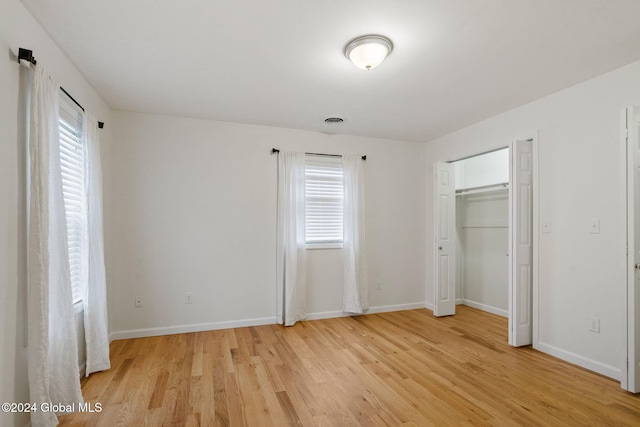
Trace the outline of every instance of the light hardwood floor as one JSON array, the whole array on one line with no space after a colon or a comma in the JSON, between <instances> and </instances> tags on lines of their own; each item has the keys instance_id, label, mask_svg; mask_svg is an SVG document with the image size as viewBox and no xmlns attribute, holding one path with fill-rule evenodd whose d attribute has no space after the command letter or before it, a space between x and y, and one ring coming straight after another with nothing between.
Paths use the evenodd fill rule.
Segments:
<instances>
[{"instance_id":1,"label":"light hardwood floor","mask_svg":"<svg viewBox=\"0 0 640 427\"><path fill-rule=\"evenodd\" d=\"M83 395L88 402L103 404L102 413L79 413L59 418L62 426L269 426L310 426L387 425L394 426L511 425L640 426L640 396L621 391L619 383L574 366L529 348L513 348L507 345L507 319L460 305L456 317L436 318L426 309L304 322L288 328L275 325L116 341L111 344L112 369L83 380Z\"/></svg>"}]
</instances>

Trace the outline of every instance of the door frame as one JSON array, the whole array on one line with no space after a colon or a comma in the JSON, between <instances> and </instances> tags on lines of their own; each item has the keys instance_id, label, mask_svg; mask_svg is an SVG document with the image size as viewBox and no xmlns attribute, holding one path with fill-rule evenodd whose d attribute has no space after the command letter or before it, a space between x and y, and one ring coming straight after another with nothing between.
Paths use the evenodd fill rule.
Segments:
<instances>
[{"instance_id":1,"label":"door frame","mask_svg":"<svg viewBox=\"0 0 640 427\"><path fill-rule=\"evenodd\" d=\"M635 236L640 230L636 230L635 223L635 216L640 214L635 208L635 163L634 142L640 145L640 137L638 130L628 121L633 120L635 110L640 112L640 101L624 106L621 115L621 139L625 170L624 184L625 186L626 230L626 284L622 304L624 313L622 330L623 334L622 342L624 350L621 361L620 380L622 389L635 393L640 392L640 381L637 381L640 355L638 349L640 332L635 318L640 316L640 307L636 307L636 290L635 254L640 248L636 248Z\"/></svg>"},{"instance_id":2,"label":"door frame","mask_svg":"<svg viewBox=\"0 0 640 427\"><path fill-rule=\"evenodd\" d=\"M538 257L539 213L539 184L538 161L538 131L525 133L522 137L514 138L506 143L484 149L473 150L462 156L451 159L433 161L434 172L433 176L436 180L435 165L440 162L451 163L505 148L509 148L511 158L513 143L519 140L530 140L532 143L532 183L533 187L532 198L532 241L533 245L532 252L532 287L530 296L531 300L531 318L532 326L531 335L533 348L537 348L538 337L539 301L538 286L539 276L538 269L539 261ZM434 278L433 286L434 310L437 296L437 279L435 269L438 256L437 225L434 215L434 238L433 242ZM436 202L437 195L436 188L436 183L434 180L434 194L433 196L434 208L437 209ZM513 295L513 288L514 284L510 277L509 284L509 295ZM509 301L509 318L512 314L511 301ZM511 252L512 243L510 240L509 247ZM509 329L509 337L512 333ZM511 186L511 175L510 177L510 188Z\"/></svg>"}]
</instances>

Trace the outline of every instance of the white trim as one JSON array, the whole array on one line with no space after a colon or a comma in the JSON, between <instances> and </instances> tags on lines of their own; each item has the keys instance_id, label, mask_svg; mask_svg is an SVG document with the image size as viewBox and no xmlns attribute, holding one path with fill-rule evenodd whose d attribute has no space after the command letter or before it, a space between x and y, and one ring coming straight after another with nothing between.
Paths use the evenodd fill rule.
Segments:
<instances>
[{"instance_id":1,"label":"white trim","mask_svg":"<svg viewBox=\"0 0 640 427\"><path fill-rule=\"evenodd\" d=\"M215 322L161 327L116 331L110 333L109 340L110 342L115 340L137 338L157 336L197 332L253 326L269 325L277 323L277 317L271 317Z\"/></svg>"},{"instance_id":2,"label":"white trim","mask_svg":"<svg viewBox=\"0 0 640 427\"><path fill-rule=\"evenodd\" d=\"M539 306L539 208L540 203L539 196L540 192L539 167L539 148L540 144L539 137L539 130L530 133L530 137L533 138L532 149L533 160L532 167L532 173L533 197L532 204L533 212L532 221L533 225L532 236L532 291L531 295L532 299L532 346L538 349L539 339L539 318L540 320Z\"/></svg>"},{"instance_id":3,"label":"white trim","mask_svg":"<svg viewBox=\"0 0 640 427\"><path fill-rule=\"evenodd\" d=\"M622 371L617 367L611 366L559 348L539 341L534 347L535 349L570 363L611 378L615 380L619 380Z\"/></svg>"},{"instance_id":4,"label":"white trim","mask_svg":"<svg viewBox=\"0 0 640 427\"><path fill-rule=\"evenodd\" d=\"M371 314L419 309L425 308L425 304L422 302L418 303L414 303L393 305L372 307L362 314ZM308 314L305 320L316 320L332 318L356 316L360 314L338 311L328 311L326 312L319 312Z\"/></svg>"},{"instance_id":5,"label":"white trim","mask_svg":"<svg viewBox=\"0 0 640 427\"><path fill-rule=\"evenodd\" d=\"M629 336L629 323L630 319L629 312L630 304L629 295L632 294L631 290L635 283L634 266L635 241L634 208L634 201L632 196L633 190L633 178L634 158L631 151L628 139L628 126L629 108L633 108L633 104L622 109L620 136L622 147L623 157L622 161L624 173L624 176L622 185L625 190L624 207L626 220L625 239L624 244L625 248L625 268L626 282L621 303L623 313L622 336L623 350L620 359L621 372L620 379L622 389L629 390L629 372L628 361L630 358L629 346L632 342L632 337Z\"/></svg>"},{"instance_id":6,"label":"white trim","mask_svg":"<svg viewBox=\"0 0 640 427\"><path fill-rule=\"evenodd\" d=\"M487 149L479 152L472 149L468 152L468 154L461 157L456 158L452 160L446 160L447 163L453 163L464 160L476 157L495 152L501 150L509 148L509 144L503 144ZM519 138L522 139L524 138Z\"/></svg>"},{"instance_id":7,"label":"white trim","mask_svg":"<svg viewBox=\"0 0 640 427\"><path fill-rule=\"evenodd\" d=\"M343 242L335 242L333 243L305 243L305 249L310 250L331 249L343 249Z\"/></svg>"},{"instance_id":8,"label":"white trim","mask_svg":"<svg viewBox=\"0 0 640 427\"><path fill-rule=\"evenodd\" d=\"M481 310L487 312L507 318L510 316L508 310L502 309L488 305L480 303L470 300L466 299L462 299L461 304Z\"/></svg>"}]
</instances>

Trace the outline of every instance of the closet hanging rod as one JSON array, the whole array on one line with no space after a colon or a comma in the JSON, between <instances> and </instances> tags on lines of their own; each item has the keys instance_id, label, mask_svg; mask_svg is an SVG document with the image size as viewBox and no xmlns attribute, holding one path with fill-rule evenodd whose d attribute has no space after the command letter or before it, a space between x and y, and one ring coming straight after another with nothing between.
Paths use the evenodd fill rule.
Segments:
<instances>
[{"instance_id":1,"label":"closet hanging rod","mask_svg":"<svg viewBox=\"0 0 640 427\"><path fill-rule=\"evenodd\" d=\"M509 183L499 183L501 184L496 184L484 186L473 187L462 189L456 190L456 195L470 194L483 192L494 191L505 189L509 188Z\"/></svg>"},{"instance_id":2,"label":"closet hanging rod","mask_svg":"<svg viewBox=\"0 0 640 427\"><path fill-rule=\"evenodd\" d=\"M305 152L306 155L312 155L328 157L335 157L340 158L344 157L342 155L332 154L319 153ZM280 150L272 147L271 154L275 154L280 152ZM360 157L363 159L361 160L366 160L368 156L364 155Z\"/></svg>"},{"instance_id":3,"label":"closet hanging rod","mask_svg":"<svg viewBox=\"0 0 640 427\"><path fill-rule=\"evenodd\" d=\"M18 59L19 64L22 59L36 66L37 62L33 55L33 51L28 49L19 48ZM85 111L84 107L77 101L62 87L60 87L63 93L67 95L71 101L73 101L84 113ZM104 127L104 122L98 121L98 127L103 130Z\"/></svg>"}]
</instances>

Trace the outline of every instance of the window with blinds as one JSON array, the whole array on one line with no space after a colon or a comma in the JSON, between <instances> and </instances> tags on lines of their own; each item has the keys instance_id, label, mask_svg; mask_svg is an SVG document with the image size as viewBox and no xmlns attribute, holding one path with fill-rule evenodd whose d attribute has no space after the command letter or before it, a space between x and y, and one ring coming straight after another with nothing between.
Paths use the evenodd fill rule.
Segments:
<instances>
[{"instance_id":1,"label":"window with blinds","mask_svg":"<svg viewBox=\"0 0 640 427\"><path fill-rule=\"evenodd\" d=\"M69 252L69 258L73 300L74 304L83 300L84 287L87 282L88 251L86 250L87 242L87 216L85 180L85 148L82 137L82 111L68 100L65 94L61 93L60 98L59 121L59 142L63 192Z\"/></svg>"},{"instance_id":2,"label":"window with blinds","mask_svg":"<svg viewBox=\"0 0 640 427\"><path fill-rule=\"evenodd\" d=\"M343 218L344 202L343 171L341 158L308 155L306 159L305 172L305 223L306 243L308 247L341 247L343 240Z\"/></svg>"}]
</instances>

